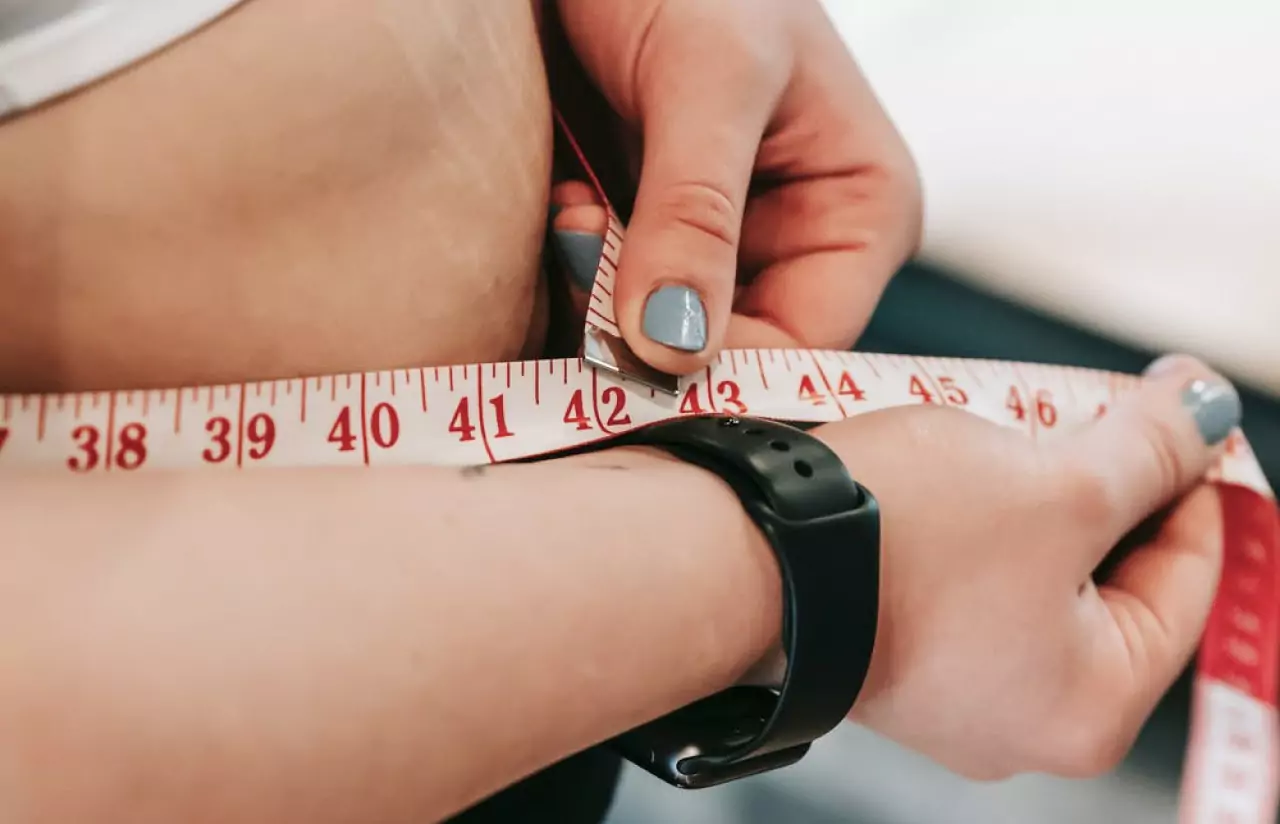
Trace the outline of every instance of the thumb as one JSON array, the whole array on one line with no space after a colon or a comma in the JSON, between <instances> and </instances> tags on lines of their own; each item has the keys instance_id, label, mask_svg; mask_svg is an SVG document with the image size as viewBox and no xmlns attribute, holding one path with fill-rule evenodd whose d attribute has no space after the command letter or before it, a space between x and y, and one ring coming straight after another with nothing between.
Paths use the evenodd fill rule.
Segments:
<instances>
[{"instance_id":1,"label":"thumb","mask_svg":"<svg viewBox=\"0 0 1280 824\"><path fill-rule=\"evenodd\" d=\"M660 40L652 43L653 71L645 73L638 114L642 127L644 151L636 201L618 267L614 298L616 314L622 334L636 355L660 371L686 375L707 364L721 349L731 313L737 280L738 252L746 200L759 145L778 95L770 92L768 78L708 49L662 56Z\"/></svg>"},{"instance_id":2,"label":"thumb","mask_svg":"<svg viewBox=\"0 0 1280 824\"><path fill-rule=\"evenodd\" d=\"M1112 543L1201 482L1216 460L1220 459L1225 441L1241 422L1241 401L1235 389L1227 380L1193 358L1175 355L1158 361L1147 370L1137 391L1117 404L1110 414L1058 445L1074 456L1075 477L1084 477L1102 499L1098 512L1104 518L1098 525Z\"/></svg>"}]
</instances>

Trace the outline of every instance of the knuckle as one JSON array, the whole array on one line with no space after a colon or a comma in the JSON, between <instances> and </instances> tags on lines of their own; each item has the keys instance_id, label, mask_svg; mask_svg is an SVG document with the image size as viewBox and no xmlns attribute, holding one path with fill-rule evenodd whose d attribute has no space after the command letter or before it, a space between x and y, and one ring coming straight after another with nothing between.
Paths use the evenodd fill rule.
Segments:
<instances>
[{"instance_id":1,"label":"knuckle","mask_svg":"<svg viewBox=\"0 0 1280 824\"><path fill-rule=\"evenodd\" d=\"M738 88L751 88L751 84L783 79L787 75L786 60L789 50L783 46L786 42L777 26L761 25L761 20L754 15L726 15L717 20L712 35L715 50L721 57L724 70L733 72Z\"/></svg>"},{"instance_id":2,"label":"knuckle","mask_svg":"<svg viewBox=\"0 0 1280 824\"><path fill-rule=\"evenodd\" d=\"M716 185L705 181L687 181L668 187L654 206L654 210L662 221L689 229L721 246L736 250L741 230L741 221L732 199L723 189Z\"/></svg>"},{"instance_id":3,"label":"knuckle","mask_svg":"<svg viewBox=\"0 0 1280 824\"><path fill-rule=\"evenodd\" d=\"M1111 524L1118 509L1119 493L1113 478L1081 462L1061 474L1062 490L1054 498L1065 503L1068 516L1072 522L1086 524Z\"/></svg>"}]
</instances>

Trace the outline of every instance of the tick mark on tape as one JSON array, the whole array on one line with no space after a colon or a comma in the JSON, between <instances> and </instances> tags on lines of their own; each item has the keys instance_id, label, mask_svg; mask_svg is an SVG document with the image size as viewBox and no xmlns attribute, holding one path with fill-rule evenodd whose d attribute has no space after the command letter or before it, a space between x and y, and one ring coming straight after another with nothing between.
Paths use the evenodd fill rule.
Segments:
<instances>
[{"instance_id":1,"label":"tick mark on tape","mask_svg":"<svg viewBox=\"0 0 1280 824\"><path fill-rule=\"evenodd\" d=\"M979 388L984 388L984 385L980 377L974 369L966 362L962 362L963 367Z\"/></svg>"}]
</instances>

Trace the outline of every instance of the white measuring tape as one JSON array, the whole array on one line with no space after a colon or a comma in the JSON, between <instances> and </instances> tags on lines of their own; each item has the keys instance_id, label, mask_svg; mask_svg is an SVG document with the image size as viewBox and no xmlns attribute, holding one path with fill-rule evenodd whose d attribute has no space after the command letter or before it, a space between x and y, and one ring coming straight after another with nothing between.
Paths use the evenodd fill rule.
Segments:
<instances>
[{"instance_id":1,"label":"white measuring tape","mask_svg":"<svg viewBox=\"0 0 1280 824\"><path fill-rule=\"evenodd\" d=\"M999 362L797 350L727 351L701 373L678 380L645 373L621 340L613 314L612 287L623 230L612 217L598 277L588 310L585 358L438 367L164 390L0 397L0 471L53 468L78 476L176 469L232 472L271 467L376 466L415 464L462 466L529 458L600 440L646 424L682 415L733 414L802 422L829 422L872 411L913 404L951 405L1038 438L1099 417L1122 394L1139 384L1133 377L1082 369ZM1182 821L1197 824L1274 824L1276 807L1276 699L1280 613L1280 517L1260 466L1238 431L1211 477L1220 483L1226 523L1226 564L1197 665L1192 731L1183 782Z\"/></svg>"}]
</instances>

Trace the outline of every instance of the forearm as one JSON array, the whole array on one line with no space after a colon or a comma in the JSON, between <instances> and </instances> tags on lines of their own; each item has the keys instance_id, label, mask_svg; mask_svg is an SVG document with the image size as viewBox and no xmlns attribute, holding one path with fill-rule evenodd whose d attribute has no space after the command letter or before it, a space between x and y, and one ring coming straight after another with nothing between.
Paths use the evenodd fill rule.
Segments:
<instances>
[{"instance_id":1,"label":"forearm","mask_svg":"<svg viewBox=\"0 0 1280 824\"><path fill-rule=\"evenodd\" d=\"M472 474L432 469L136 477L93 486L59 479L16 478L0 485L0 517L8 533L0 557L0 804L6 821L187 822L417 822L447 815L555 760L733 683L777 640L780 598L775 561L726 486L702 470L636 453L604 455Z\"/></svg>"}]
</instances>

